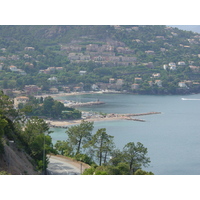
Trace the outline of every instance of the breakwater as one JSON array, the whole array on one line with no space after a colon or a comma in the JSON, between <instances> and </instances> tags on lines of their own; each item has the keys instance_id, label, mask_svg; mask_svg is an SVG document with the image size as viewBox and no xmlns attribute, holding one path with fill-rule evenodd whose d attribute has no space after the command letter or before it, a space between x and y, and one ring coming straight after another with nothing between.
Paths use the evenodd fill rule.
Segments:
<instances>
[{"instance_id":1,"label":"breakwater","mask_svg":"<svg viewBox=\"0 0 200 200\"><path fill-rule=\"evenodd\" d=\"M95 102L91 102L79 103L73 103L65 106L67 106L73 108L79 107L88 106L98 105L105 104L104 102L100 101L93 101Z\"/></svg>"}]
</instances>

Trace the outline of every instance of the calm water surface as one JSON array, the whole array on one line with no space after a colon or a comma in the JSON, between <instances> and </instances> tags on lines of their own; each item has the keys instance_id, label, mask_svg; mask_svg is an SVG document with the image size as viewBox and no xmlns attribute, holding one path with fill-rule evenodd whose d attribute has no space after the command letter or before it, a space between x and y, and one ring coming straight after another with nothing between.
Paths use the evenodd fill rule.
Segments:
<instances>
[{"instance_id":1,"label":"calm water surface","mask_svg":"<svg viewBox=\"0 0 200 200\"><path fill-rule=\"evenodd\" d=\"M163 112L159 115L142 116L137 118L146 119L146 122L126 121L95 122L94 125L95 126L94 133L100 128L106 128L108 134L113 135L116 147L121 149L129 142L140 142L144 144L144 146L148 148L148 155L151 160L150 166L144 170L150 171L158 175L200 175L200 125L199 121L200 111L200 94L183 96L157 96L135 95L109 94L90 94L92 95L87 95L64 97L59 97L59 99L65 99L85 102L98 100L103 101L107 104L85 108L81 108L82 110L93 111L99 111L107 113L139 113L155 111L156 112ZM58 140L66 140L67 136L64 129L54 128L55 133L51 134L54 143ZM182 100L182 98L186 98L191 100Z\"/></svg>"}]
</instances>

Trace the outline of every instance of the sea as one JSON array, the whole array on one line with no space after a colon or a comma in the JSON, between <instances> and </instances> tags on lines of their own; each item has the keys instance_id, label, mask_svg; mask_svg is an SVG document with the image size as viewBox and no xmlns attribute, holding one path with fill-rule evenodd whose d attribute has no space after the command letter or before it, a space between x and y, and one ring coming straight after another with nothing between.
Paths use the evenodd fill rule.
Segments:
<instances>
[{"instance_id":1,"label":"sea","mask_svg":"<svg viewBox=\"0 0 200 200\"><path fill-rule=\"evenodd\" d=\"M100 128L106 128L107 134L114 136L114 141L117 148L122 150L125 145L129 142L141 142L148 150L148 157L150 157L151 162L149 167L142 169L153 172L156 175L200 175L200 94L186 95L182 96L178 95L155 96L151 95L116 94L115 94L83 94L85 95L67 96L57 97L57 99L78 101L81 102L86 102L99 100L105 102L105 104L81 108L81 110L108 113L136 113L157 112L161 112L161 114L142 116L138 116L137 118L146 120L143 122L126 120L95 122L93 134ZM53 143L55 144L57 140L66 140L67 138L66 129L58 128L51 128L55 132L51 134Z\"/></svg>"}]
</instances>

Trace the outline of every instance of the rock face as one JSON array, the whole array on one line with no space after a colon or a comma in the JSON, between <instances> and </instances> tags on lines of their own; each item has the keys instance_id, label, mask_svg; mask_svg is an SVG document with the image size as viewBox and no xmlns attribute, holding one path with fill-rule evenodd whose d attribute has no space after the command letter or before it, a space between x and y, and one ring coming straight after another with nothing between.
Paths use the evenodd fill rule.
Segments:
<instances>
[{"instance_id":1,"label":"rock face","mask_svg":"<svg viewBox=\"0 0 200 200\"><path fill-rule=\"evenodd\" d=\"M39 173L35 171L33 164L31 163L33 159L22 150L19 150L14 143L9 142L9 145L5 144L4 147L4 154L0 156L0 171L5 171L12 175L38 175Z\"/></svg>"}]
</instances>

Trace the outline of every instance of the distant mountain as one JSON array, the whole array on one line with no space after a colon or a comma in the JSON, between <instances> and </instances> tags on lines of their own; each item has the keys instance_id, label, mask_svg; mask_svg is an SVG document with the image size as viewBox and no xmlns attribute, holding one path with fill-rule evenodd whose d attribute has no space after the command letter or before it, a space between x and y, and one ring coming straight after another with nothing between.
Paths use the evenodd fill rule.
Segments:
<instances>
[{"instance_id":1,"label":"distant mountain","mask_svg":"<svg viewBox=\"0 0 200 200\"><path fill-rule=\"evenodd\" d=\"M167 26L174 27L175 27L182 30L190 31L198 33L200 33L200 25L169 25Z\"/></svg>"}]
</instances>

